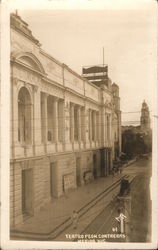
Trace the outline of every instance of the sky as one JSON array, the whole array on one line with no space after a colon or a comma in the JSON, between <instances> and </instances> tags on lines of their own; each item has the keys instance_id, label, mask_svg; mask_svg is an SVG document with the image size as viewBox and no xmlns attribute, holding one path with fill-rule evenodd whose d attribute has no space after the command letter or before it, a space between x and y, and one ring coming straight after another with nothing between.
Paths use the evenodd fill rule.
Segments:
<instances>
[{"instance_id":1,"label":"sky","mask_svg":"<svg viewBox=\"0 0 158 250\"><path fill-rule=\"evenodd\" d=\"M109 76L113 82L119 85L120 89L122 120L124 125L138 125L140 120L140 111L143 100L146 100L150 110L154 110L155 104L156 64L156 18L155 9L152 4L149 6L149 1L145 1L147 5L144 5L144 1L134 1L133 6L129 0L127 5L119 5L117 9L114 4L100 8L83 8L79 8L73 9L60 7L60 9L53 8L46 6L42 10L37 8L32 9L22 8L17 5L18 13L22 19L28 23L33 34L40 42L44 50L61 62L66 64L76 72L82 75L82 66L103 64L103 46L104 48L104 62L108 64Z\"/></svg>"}]
</instances>

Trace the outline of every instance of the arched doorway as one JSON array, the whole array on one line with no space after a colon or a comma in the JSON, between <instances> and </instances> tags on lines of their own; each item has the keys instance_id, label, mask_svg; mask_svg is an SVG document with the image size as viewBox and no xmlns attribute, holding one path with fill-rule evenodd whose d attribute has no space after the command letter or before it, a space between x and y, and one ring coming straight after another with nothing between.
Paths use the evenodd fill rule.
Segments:
<instances>
[{"instance_id":1,"label":"arched doorway","mask_svg":"<svg viewBox=\"0 0 158 250\"><path fill-rule=\"evenodd\" d=\"M22 87L19 92L18 97L18 138L19 142L27 144L30 144L31 142L31 99L30 94L26 87Z\"/></svg>"},{"instance_id":2,"label":"arched doorway","mask_svg":"<svg viewBox=\"0 0 158 250\"><path fill-rule=\"evenodd\" d=\"M97 158L96 154L93 154L93 174L95 180L97 177Z\"/></svg>"}]
</instances>

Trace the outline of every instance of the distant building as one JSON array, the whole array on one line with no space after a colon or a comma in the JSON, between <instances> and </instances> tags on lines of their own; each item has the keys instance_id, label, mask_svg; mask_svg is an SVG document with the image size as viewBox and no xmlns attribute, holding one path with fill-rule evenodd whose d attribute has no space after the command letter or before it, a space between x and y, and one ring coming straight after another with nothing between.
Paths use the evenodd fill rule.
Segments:
<instances>
[{"instance_id":1,"label":"distant building","mask_svg":"<svg viewBox=\"0 0 158 250\"><path fill-rule=\"evenodd\" d=\"M122 151L127 154L133 155L135 154L146 153L151 152L152 148L152 132L150 126L150 113L149 108L146 102L144 101L143 101L141 110L140 125L136 126L122 126Z\"/></svg>"},{"instance_id":2,"label":"distant building","mask_svg":"<svg viewBox=\"0 0 158 250\"><path fill-rule=\"evenodd\" d=\"M144 99L144 103L143 101L141 111L140 126L140 130L143 132L148 132L150 129L150 113L149 108L146 102L145 101Z\"/></svg>"}]
</instances>

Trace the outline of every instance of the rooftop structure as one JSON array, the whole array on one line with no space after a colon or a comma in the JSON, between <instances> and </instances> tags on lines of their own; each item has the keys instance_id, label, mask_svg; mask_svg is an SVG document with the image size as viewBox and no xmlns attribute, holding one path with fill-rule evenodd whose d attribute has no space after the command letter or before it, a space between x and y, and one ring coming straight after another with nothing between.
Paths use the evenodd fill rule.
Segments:
<instances>
[{"instance_id":1,"label":"rooftop structure","mask_svg":"<svg viewBox=\"0 0 158 250\"><path fill-rule=\"evenodd\" d=\"M84 66L82 69L82 73L83 77L90 81L92 83L99 87L103 85L106 85L108 87L109 78L108 77L108 65L96 65L92 66Z\"/></svg>"}]
</instances>

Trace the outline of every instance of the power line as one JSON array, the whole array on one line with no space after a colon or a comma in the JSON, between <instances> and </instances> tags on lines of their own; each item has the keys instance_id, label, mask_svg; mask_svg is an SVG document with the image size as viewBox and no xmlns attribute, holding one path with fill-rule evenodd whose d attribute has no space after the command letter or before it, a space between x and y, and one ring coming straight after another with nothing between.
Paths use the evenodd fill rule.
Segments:
<instances>
[{"instance_id":1,"label":"power line","mask_svg":"<svg viewBox=\"0 0 158 250\"><path fill-rule=\"evenodd\" d=\"M125 114L134 113L141 113L141 111L130 111L128 112L121 112L121 114ZM152 110L148 111L151 112L152 112Z\"/></svg>"}]
</instances>

